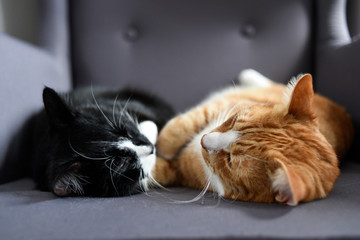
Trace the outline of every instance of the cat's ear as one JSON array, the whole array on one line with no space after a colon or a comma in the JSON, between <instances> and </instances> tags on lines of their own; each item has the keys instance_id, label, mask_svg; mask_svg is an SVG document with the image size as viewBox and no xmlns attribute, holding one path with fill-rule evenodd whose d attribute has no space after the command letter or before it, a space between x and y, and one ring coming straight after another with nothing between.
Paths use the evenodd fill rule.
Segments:
<instances>
[{"instance_id":1,"label":"cat's ear","mask_svg":"<svg viewBox=\"0 0 360 240\"><path fill-rule=\"evenodd\" d=\"M299 119L314 119L315 115L313 111L313 100L314 96L312 75L308 74L300 76L300 79L295 82L288 84L288 88L292 89L288 107L288 113L294 116Z\"/></svg>"},{"instance_id":2,"label":"cat's ear","mask_svg":"<svg viewBox=\"0 0 360 240\"><path fill-rule=\"evenodd\" d=\"M60 96L52 89L48 87L45 87L43 91L43 99L45 110L47 114L51 126L56 128L68 126L71 122L73 120L74 116L71 111Z\"/></svg>"},{"instance_id":3,"label":"cat's ear","mask_svg":"<svg viewBox=\"0 0 360 240\"><path fill-rule=\"evenodd\" d=\"M282 162L276 160L276 165L278 166L274 172L270 176L273 191L276 193L275 198L276 201L285 204L292 206L296 206L299 202L304 199L305 195L305 188L304 183L301 178L297 174L295 170L290 167L285 166Z\"/></svg>"},{"instance_id":4,"label":"cat's ear","mask_svg":"<svg viewBox=\"0 0 360 240\"><path fill-rule=\"evenodd\" d=\"M57 196L64 197L68 196L72 194L82 195L83 191L83 188L81 180L82 179L78 173L78 171L81 167L80 163L76 162L77 163L74 163L69 167L67 169L64 173L57 178L53 186L53 191Z\"/></svg>"}]
</instances>

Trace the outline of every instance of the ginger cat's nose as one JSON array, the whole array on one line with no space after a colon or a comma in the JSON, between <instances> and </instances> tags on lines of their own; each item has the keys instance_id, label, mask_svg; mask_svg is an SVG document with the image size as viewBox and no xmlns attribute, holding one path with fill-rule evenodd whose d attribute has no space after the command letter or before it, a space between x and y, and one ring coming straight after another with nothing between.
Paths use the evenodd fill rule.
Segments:
<instances>
[{"instance_id":1,"label":"ginger cat's nose","mask_svg":"<svg viewBox=\"0 0 360 240\"><path fill-rule=\"evenodd\" d=\"M204 138L206 135L207 134L203 135L203 137L201 139L201 145L203 149L207 150L205 145L204 142Z\"/></svg>"},{"instance_id":2,"label":"ginger cat's nose","mask_svg":"<svg viewBox=\"0 0 360 240\"><path fill-rule=\"evenodd\" d=\"M201 144L204 149L210 151L217 151L223 149L227 147L235 141L239 137L239 133L234 131L229 131L225 132L211 132L207 134L203 135L203 136L201 140Z\"/></svg>"}]
</instances>

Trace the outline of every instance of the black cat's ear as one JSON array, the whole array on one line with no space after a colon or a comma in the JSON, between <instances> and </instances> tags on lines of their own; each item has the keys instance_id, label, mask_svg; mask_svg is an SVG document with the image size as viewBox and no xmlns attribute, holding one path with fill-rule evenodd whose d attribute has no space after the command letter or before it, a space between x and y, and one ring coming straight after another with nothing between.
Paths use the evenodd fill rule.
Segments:
<instances>
[{"instance_id":1,"label":"black cat's ear","mask_svg":"<svg viewBox=\"0 0 360 240\"><path fill-rule=\"evenodd\" d=\"M79 176L78 171L81 167L80 163L76 162L71 165L62 175L58 177L54 184L53 189L54 194L58 196L63 197L69 196L73 194L79 195L83 195L84 191L83 190L83 183L84 179L80 174Z\"/></svg>"},{"instance_id":2,"label":"black cat's ear","mask_svg":"<svg viewBox=\"0 0 360 240\"><path fill-rule=\"evenodd\" d=\"M43 91L43 99L45 110L47 114L50 123L52 127L59 128L68 126L72 121L74 118L74 116L71 111L60 96L52 89L48 87L45 87Z\"/></svg>"}]
</instances>

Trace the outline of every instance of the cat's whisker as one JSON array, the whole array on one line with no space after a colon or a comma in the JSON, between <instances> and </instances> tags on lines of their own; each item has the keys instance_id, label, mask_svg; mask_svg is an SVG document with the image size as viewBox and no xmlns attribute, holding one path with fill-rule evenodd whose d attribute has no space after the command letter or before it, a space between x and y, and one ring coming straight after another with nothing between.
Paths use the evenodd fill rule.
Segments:
<instances>
[{"instance_id":1,"label":"cat's whisker","mask_svg":"<svg viewBox=\"0 0 360 240\"><path fill-rule=\"evenodd\" d=\"M203 198L206 193L207 192L209 188L211 183L211 179L212 175L208 178L206 186L203 189L196 197L190 200L186 200L180 201L182 200L177 200L173 203L182 204L191 203L196 202Z\"/></svg>"},{"instance_id":2,"label":"cat's whisker","mask_svg":"<svg viewBox=\"0 0 360 240\"><path fill-rule=\"evenodd\" d=\"M234 114L234 110L236 110L240 104L241 103L236 103L238 104L234 104L227 112L227 116L226 114L225 119L224 121L228 119L228 118Z\"/></svg>"},{"instance_id":3,"label":"cat's whisker","mask_svg":"<svg viewBox=\"0 0 360 240\"><path fill-rule=\"evenodd\" d=\"M79 174L75 176L79 179L80 179L83 184L86 183L84 184L88 184L91 183L87 180L85 179L88 177L81 175L79 175Z\"/></svg>"},{"instance_id":4,"label":"cat's whisker","mask_svg":"<svg viewBox=\"0 0 360 240\"><path fill-rule=\"evenodd\" d=\"M99 144L100 143L108 145L113 145L117 144L112 141L90 141L87 143L92 143Z\"/></svg>"},{"instance_id":5,"label":"cat's whisker","mask_svg":"<svg viewBox=\"0 0 360 240\"><path fill-rule=\"evenodd\" d=\"M258 161L264 162L268 162L267 161L259 158L257 158L253 156L246 154L243 155L246 156Z\"/></svg>"},{"instance_id":6,"label":"cat's whisker","mask_svg":"<svg viewBox=\"0 0 360 240\"><path fill-rule=\"evenodd\" d=\"M239 164L237 168L237 172L241 167L241 165L243 161L243 158L241 158L239 162Z\"/></svg>"},{"instance_id":7,"label":"cat's whisker","mask_svg":"<svg viewBox=\"0 0 360 240\"><path fill-rule=\"evenodd\" d=\"M129 102L131 98L130 96L125 103L123 108L122 106L121 108L121 105L120 103L121 110L120 108L119 116L120 114L118 124L119 128L121 125L122 116L127 112L126 109Z\"/></svg>"},{"instance_id":8,"label":"cat's whisker","mask_svg":"<svg viewBox=\"0 0 360 240\"><path fill-rule=\"evenodd\" d=\"M233 78L232 80L231 80L234 88L237 88L237 86Z\"/></svg>"},{"instance_id":9,"label":"cat's whisker","mask_svg":"<svg viewBox=\"0 0 360 240\"><path fill-rule=\"evenodd\" d=\"M91 93L96 106L101 113L105 119L107 123L108 123L111 128L115 129L114 122L113 124L103 111L98 103L94 94L93 88L91 85Z\"/></svg>"},{"instance_id":10,"label":"cat's whisker","mask_svg":"<svg viewBox=\"0 0 360 240\"><path fill-rule=\"evenodd\" d=\"M90 183L88 181L84 179L85 177L81 175L77 174L65 174L61 179L62 184L65 185L65 192L67 192L70 188L70 191L76 194L83 195L84 193L83 189L82 184L86 183Z\"/></svg>"},{"instance_id":11,"label":"cat's whisker","mask_svg":"<svg viewBox=\"0 0 360 240\"><path fill-rule=\"evenodd\" d=\"M216 127L221 125L225 120L224 119L224 111L220 110L219 114L216 120Z\"/></svg>"},{"instance_id":12,"label":"cat's whisker","mask_svg":"<svg viewBox=\"0 0 360 240\"><path fill-rule=\"evenodd\" d=\"M126 111L125 113L128 118L134 125L138 126L138 121L137 117L133 115Z\"/></svg>"},{"instance_id":13,"label":"cat's whisker","mask_svg":"<svg viewBox=\"0 0 360 240\"><path fill-rule=\"evenodd\" d=\"M230 108L225 111L219 110L219 113L215 121L215 125L216 127L221 125L222 124L230 117L234 114L234 109L236 109L240 104L241 103L236 103L238 104L235 104Z\"/></svg>"},{"instance_id":14,"label":"cat's whisker","mask_svg":"<svg viewBox=\"0 0 360 240\"><path fill-rule=\"evenodd\" d=\"M144 174L143 171L140 171L139 182L138 186L140 189L140 191L145 193L146 196L147 194L147 186L146 182L142 181L146 178L144 178Z\"/></svg>"},{"instance_id":15,"label":"cat's whisker","mask_svg":"<svg viewBox=\"0 0 360 240\"><path fill-rule=\"evenodd\" d=\"M118 196L119 196L119 193L116 186L115 185L113 178L113 173L112 175L113 168L112 170L112 165L115 159L113 158L111 161L109 168L110 173L110 177L112 185L114 189ZM107 162L106 160L105 164Z\"/></svg>"},{"instance_id":16,"label":"cat's whisker","mask_svg":"<svg viewBox=\"0 0 360 240\"><path fill-rule=\"evenodd\" d=\"M165 187L158 182L156 180L152 175L148 175L148 177L150 181L150 183L155 185L157 187L161 189L166 191L171 192L171 190Z\"/></svg>"},{"instance_id":17,"label":"cat's whisker","mask_svg":"<svg viewBox=\"0 0 360 240\"><path fill-rule=\"evenodd\" d=\"M115 111L116 105L117 100L119 96L119 94L117 94L114 101L113 106L113 113L112 111L113 117L113 122L115 126L116 127L120 127L116 125Z\"/></svg>"},{"instance_id":18,"label":"cat's whisker","mask_svg":"<svg viewBox=\"0 0 360 240\"><path fill-rule=\"evenodd\" d=\"M75 150L71 143L70 139L68 139L68 144L72 151L82 157L90 160L107 160L109 157L96 158L87 156L85 154L78 152L80 151Z\"/></svg>"},{"instance_id":19,"label":"cat's whisker","mask_svg":"<svg viewBox=\"0 0 360 240\"><path fill-rule=\"evenodd\" d=\"M106 160L104 164L105 164L105 166L109 169L111 173L115 173L120 176L125 178L133 182L134 182L134 180L130 178L116 170L112 168L112 166L115 160L115 158L111 158L107 160ZM118 168L123 168L121 167L125 164L123 162L120 167L119 165ZM110 161L111 161L110 165L106 164ZM111 175L112 177L112 174Z\"/></svg>"}]
</instances>

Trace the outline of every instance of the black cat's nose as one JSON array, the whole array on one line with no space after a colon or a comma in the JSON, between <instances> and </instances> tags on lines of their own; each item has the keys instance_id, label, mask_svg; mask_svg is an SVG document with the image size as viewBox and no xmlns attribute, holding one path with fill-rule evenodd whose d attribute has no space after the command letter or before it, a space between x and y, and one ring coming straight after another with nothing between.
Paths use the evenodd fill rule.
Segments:
<instances>
[{"instance_id":1,"label":"black cat's nose","mask_svg":"<svg viewBox=\"0 0 360 240\"><path fill-rule=\"evenodd\" d=\"M137 146L132 150L135 150L139 157L144 157L154 154L155 150L155 147L152 145L148 145L144 146Z\"/></svg>"}]
</instances>

